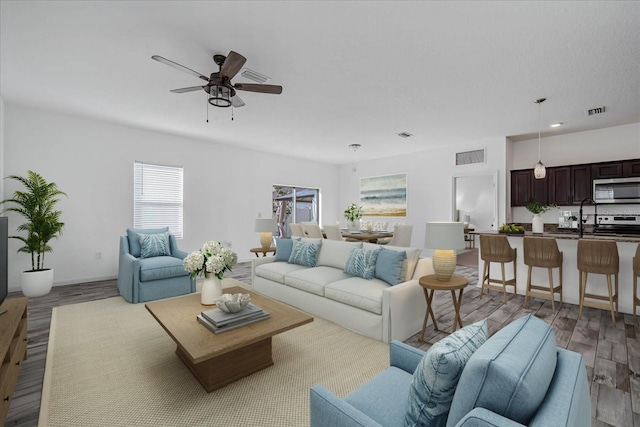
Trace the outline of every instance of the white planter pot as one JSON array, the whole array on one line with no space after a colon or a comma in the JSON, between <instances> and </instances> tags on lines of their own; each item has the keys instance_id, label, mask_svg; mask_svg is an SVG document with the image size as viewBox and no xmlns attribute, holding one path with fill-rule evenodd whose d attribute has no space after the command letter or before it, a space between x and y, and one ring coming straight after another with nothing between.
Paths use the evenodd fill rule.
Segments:
<instances>
[{"instance_id":1,"label":"white planter pot","mask_svg":"<svg viewBox=\"0 0 640 427\"><path fill-rule=\"evenodd\" d=\"M201 294L201 305L211 305L215 304L215 300L222 295L222 284L221 280L217 278L214 274L209 274L208 278L204 278L202 285Z\"/></svg>"},{"instance_id":2,"label":"white planter pot","mask_svg":"<svg viewBox=\"0 0 640 427\"><path fill-rule=\"evenodd\" d=\"M52 287L54 269L44 269L46 270L32 271L23 271L21 274L21 286L23 294L27 297L38 297L46 295L50 292Z\"/></svg>"},{"instance_id":3,"label":"white planter pot","mask_svg":"<svg viewBox=\"0 0 640 427\"><path fill-rule=\"evenodd\" d=\"M347 225L348 231L359 231L361 227L361 220L357 220L355 221L347 221Z\"/></svg>"},{"instance_id":4,"label":"white planter pot","mask_svg":"<svg viewBox=\"0 0 640 427\"><path fill-rule=\"evenodd\" d=\"M538 234L542 234L544 230L544 223L541 215L539 214L534 214L534 215L532 219L532 232Z\"/></svg>"}]
</instances>

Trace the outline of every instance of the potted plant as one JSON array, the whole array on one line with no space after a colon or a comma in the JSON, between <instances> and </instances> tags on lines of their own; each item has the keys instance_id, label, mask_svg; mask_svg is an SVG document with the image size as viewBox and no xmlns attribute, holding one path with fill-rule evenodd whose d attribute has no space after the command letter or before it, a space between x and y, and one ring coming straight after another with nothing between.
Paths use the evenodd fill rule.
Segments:
<instances>
[{"instance_id":1,"label":"potted plant","mask_svg":"<svg viewBox=\"0 0 640 427\"><path fill-rule=\"evenodd\" d=\"M344 216L347 220L347 228L351 231L359 230L360 228L359 220L362 218L362 208L357 206L356 204L352 203L344 211Z\"/></svg>"},{"instance_id":2,"label":"potted plant","mask_svg":"<svg viewBox=\"0 0 640 427\"><path fill-rule=\"evenodd\" d=\"M532 232L538 234L543 233L544 229L544 222L542 218L541 214L546 212L557 207L555 204L544 204L538 201L534 201L529 203L526 207L530 212L534 214L532 221Z\"/></svg>"},{"instance_id":3,"label":"potted plant","mask_svg":"<svg viewBox=\"0 0 640 427\"><path fill-rule=\"evenodd\" d=\"M54 209L59 200L58 196L66 194L60 190L54 182L49 183L41 175L29 170L26 177L12 175L8 177L21 183L25 187L25 191L16 190L12 198L3 200L0 204L11 204L2 212L14 212L20 214L26 219L25 223L18 226L17 231L26 233L26 235L17 235L9 237L22 241L24 245L17 252L31 253L31 269L21 273L21 284L23 294L28 297L36 297L48 294L51 289L53 281L53 268L44 268L44 261L45 253L52 252L52 247L48 244L51 239L56 238L61 234L64 224L60 219L62 212Z\"/></svg>"}]
</instances>

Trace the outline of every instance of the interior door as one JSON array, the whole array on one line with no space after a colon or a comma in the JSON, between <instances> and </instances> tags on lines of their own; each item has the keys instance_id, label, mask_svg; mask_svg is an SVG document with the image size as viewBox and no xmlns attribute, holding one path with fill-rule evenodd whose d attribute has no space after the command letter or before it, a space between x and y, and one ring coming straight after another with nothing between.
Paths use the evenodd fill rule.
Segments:
<instances>
[{"instance_id":1,"label":"interior door","mask_svg":"<svg viewBox=\"0 0 640 427\"><path fill-rule=\"evenodd\" d=\"M476 231L491 230L496 229L497 213L497 174L491 175L480 175L454 176L454 201L453 206L454 208L453 219L464 222L467 216L470 224Z\"/></svg>"}]
</instances>

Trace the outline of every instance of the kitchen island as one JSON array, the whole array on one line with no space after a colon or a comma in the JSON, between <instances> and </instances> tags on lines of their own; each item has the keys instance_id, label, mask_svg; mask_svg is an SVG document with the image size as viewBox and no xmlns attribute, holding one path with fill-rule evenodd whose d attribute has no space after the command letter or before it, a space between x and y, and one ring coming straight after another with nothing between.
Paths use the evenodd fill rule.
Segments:
<instances>
[{"instance_id":1,"label":"kitchen island","mask_svg":"<svg viewBox=\"0 0 640 427\"><path fill-rule=\"evenodd\" d=\"M528 268L524 263L523 236L544 237L552 237L556 239L559 249L563 254L563 302L578 305L579 301L579 273L577 267L577 244L579 237L578 232L546 232L542 234L534 234L530 232L520 233L501 233L495 230L472 232L477 235L505 235L512 247L517 249L516 266L517 270L516 283L516 293L525 296ZM597 234L584 232L583 239L612 240L617 243L620 261L618 278L619 288L619 313L633 314L633 259L640 240L640 235L627 235ZM595 289L597 293L606 293L606 279L605 275L589 274L587 284L587 292ZM532 268L532 284L548 285L548 274L546 269L538 268ZM481 286L482 273L484 264L480 257L480 251L478 251L479 280L477 287ZM507 279L511 278L513 274L513 263L505 264L505 271ZM499 264L492 264L492 277L500 277L500 271ZM559 284L558 270L554 269L554 284ZM478 241L478 247L482 247Z\"/></svg>"}]
</instances>

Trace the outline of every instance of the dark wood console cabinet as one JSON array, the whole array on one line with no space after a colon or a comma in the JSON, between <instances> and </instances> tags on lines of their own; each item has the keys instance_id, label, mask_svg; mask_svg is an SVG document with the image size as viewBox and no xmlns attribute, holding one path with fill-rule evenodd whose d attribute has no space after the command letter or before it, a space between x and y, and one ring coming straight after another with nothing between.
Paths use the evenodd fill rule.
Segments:
<instances>
[{"instance_id":1,"label":"dark wood console cabinet","mask_svg":"<svg viewBox=\"0 0 640 427\"><path fill-rule=\"evenodd\" d=\"M27 345L27 306L28 298L24 297L7 299L0 305L0 311L7 310L4 314L0 315L0 399L0 424L4 424L12 399L14 389L17 382L20 369L22 362L26 359Z\"/></svg>"}]
</instances>

